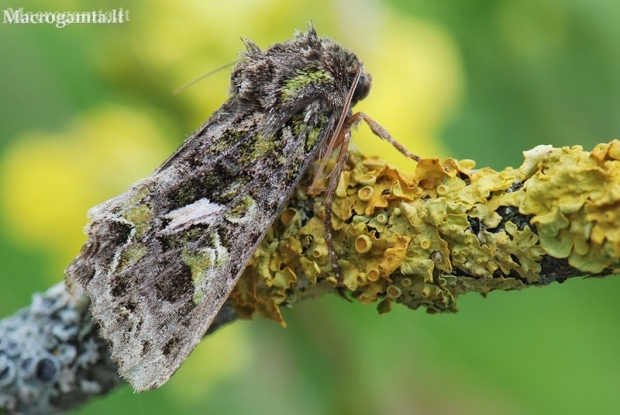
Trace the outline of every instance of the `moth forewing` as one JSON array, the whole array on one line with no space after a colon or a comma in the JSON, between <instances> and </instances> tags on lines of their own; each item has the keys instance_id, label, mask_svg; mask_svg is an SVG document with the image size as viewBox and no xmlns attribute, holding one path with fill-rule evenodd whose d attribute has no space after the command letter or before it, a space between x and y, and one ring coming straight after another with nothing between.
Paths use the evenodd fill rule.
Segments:
<instances>
[{"instance_id":1,"label":"moth forewing","mask_svg":"<svg viewBox=\"0 0 620 415\"><path fill-rule=\"evenodd\" d=\"M127 192L92 209L87 242L67 270L67 278L78 280L92 300L92 313L97 320L124 377L139 391L161 386L178 369L200 340L231 291L256 248L292 193L310 162L333 134L337 121L350 113L349 106L367 95L371 77L360 71L362 66L357 57L329 39L318 37L311 26L306 32L263 51L250 42L231 76L232 96L210 119L149 177L131 187ZM365 80L359 89L357 83L356 78Z\"/></svg>"}]
</instances>

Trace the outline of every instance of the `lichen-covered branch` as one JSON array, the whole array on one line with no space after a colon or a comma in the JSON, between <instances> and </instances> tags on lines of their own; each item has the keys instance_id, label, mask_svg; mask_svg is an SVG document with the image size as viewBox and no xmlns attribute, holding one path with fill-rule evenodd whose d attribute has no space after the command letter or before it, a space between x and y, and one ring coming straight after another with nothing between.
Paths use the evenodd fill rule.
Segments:
<instances>
[{"instance_id":1,"label":"lichen-covered branch","mask_svg":"<svg viewBox=\"0 0 620 415\"><path fill-rule=\"evenodd\" d=\"M384 161L366 157L354 151L350 153L348 170L342 174L333 205L334 247L339 258L342 282L333 273L325 237L323 196L310 197L302 184L259 248L231 297L241 318L255 313L283 323L278 307L331 290L366 304L377 303L380 312L388 312L396 302L413 309L423 306L430 312L456 312L458 295L470 292L487 293L494 290L514 290L543 285L577 276L603 276L618 273L620 262L620 141L614 141L587 152L580 146L557 149L542 145L526 153L521 168L496 171L489 168L475 169L472 161L423 159L412 174L397 171Z\"/></svg>"},{"instance_id":2,"label":"lichen-covered branch","mask_svg":"<svg viewBox=\"0 0 620 415\"><path fill-rule=\"evenodd\" d=\"M60 413L85 401L92 396L104 394L120 382L113 363L108 355L105 341L98 336L95 324L88 313L89 300L85 297L73 297L66 292L64 284L60 283L49 289L46 293L34 295L30 306L0 321L0 412L38 414Z\"/></svg>"},{"instance_id":3,"label":"lichen-covered branch","mask_svg":"<svg viewBox=\"0 0 620 415\"><path fill-rule=\"evenodd\" d=\"M93 398L107 393L125 382L119 377L116 363L111 358L105 340L99 336L97 327L89 313L89 298L83 293L68 294L63 283L58 283L43 293L34 294L31 305L0 321L0 414L38 414L45 415L65 413L84 404ZM209 331L213 331L236 318L234 311L227 302L217 316Z\"/></svg>"},{"instance_id":4,"label":"lichen-covered branch","mask_svg":"<svg viewBox=\"0 0 620 415\"><path fill-rule=\"evenodd\" d=\"M248 318L255 314L284 323L279 308L331 291L365 304L377 303L380 312L388 312L395 302L414 309L422 306L431 312L456 312L458 296L468 292L487 293L494 290L513 290L563 281L574 276L604 276L617 273L620 266L620 142L615 141L586 152L580 147L556 149L542 145L526 153L522 167L498 172L487 168L475 169L472 161L423 159L413 174L402 173L382 161L351 151L348 170L343 173L334 199L333 237L341 274L340 278L334 274L325 237L323 195L308 196L303 182L260 246L210 331L238 317ZM62 283L34 296L30 307L0 321L0 413L62 413L110 390L123 382L88 312L88 301L82 293L68 294ZM307 180L314 178L312 168Z\"/></svg>"}]
</instances>

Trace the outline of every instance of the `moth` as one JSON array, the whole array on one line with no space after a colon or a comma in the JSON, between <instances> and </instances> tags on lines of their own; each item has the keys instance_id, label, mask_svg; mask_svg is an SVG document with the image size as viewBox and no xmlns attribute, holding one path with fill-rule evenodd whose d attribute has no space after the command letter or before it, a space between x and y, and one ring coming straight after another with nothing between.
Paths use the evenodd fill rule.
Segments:
<instances>
[{"instance_id":1,"label":"moth","mask_svg":"<svg viewBox=\"0 0 620 415\"><path fill-rule=\"evenodd\" d=\"M351 126L364 119L374 132L407 153L384 129L362 113L352 114L351 107L369 94L371 79L356 56L330 39L317 36L315 29L311 26L290 40L262 50L249 40L244 41L246 48L231 74L231 97L149 177L132 185L126 192L89 210L88 241L66 271L68 284L77 281L90 297L92 313L100 325L102 336L109 342L113 358L118 362L121 373L138 392L159 387L170 378L200 341L261 241L315 157L329 155L333 149L340 148L339 165L344 165ZM342 167L331 175L329 188L335 188ZM328 190L327 199L331 200L334 190Z\"/></svg>"}]
</instances>

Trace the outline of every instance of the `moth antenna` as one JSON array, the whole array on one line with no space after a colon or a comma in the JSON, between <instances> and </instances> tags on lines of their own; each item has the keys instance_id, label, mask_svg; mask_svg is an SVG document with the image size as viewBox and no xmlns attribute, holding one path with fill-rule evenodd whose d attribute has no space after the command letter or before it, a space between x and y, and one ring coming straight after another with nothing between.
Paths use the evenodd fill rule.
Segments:
<instances>
[{"instance_id":1,"label":"moth antenna","mask_svg":"<svg viewBox=\"0 0 620 415\"><path fill-rule=\"evenodd\" d=\"M362 72L362 67L360 66L345 100L345 106L332 136L328 141L328 145L325 150L324 155L309 190L311 193L315 188L316 190L318 177L322 174L325 169L329 156L332 152L339 141L340 134L350 108L353 95Z\"/></svg>"},{"instance_id":2,"label":"moth antenna","mask_svg":"<svg viewBox=\"0 0 620 415\"><path fill-rule=\"evenodd\" d=\"M347 161L348 152L348 146L350 139L352 127L361 121L365 122L374 134L390 143L394 147L405 156L417 162L421 161L421 157L411 152L391 136L387 130L367 115L361 112L356 113L348 117L347 116L354 91L362 72L361 66L347 96L345 108L340 118L333 135L329 142L325 152L326 156L322 161L316 174L310 189L315 188L319 175L324 171L328 157L338 144L340 147L338 157L335 165L329 176L325 199L325 210L326 240L329 250L332 267L336 276L337 288L343 287L343 282L333 243L332 226L332 202L342 172Z\"/></svg>"},{"instance_id":3,"label":"moth antenna","mask_svg":"<svg viewBox=\"0 0 620 415\"><path fill-rule=\"evenodd\" d=\"M183 85L179 87L172 92L172 95L176 95L191 86L210 76L214 74L235 64L238 61L232 61L213 70L202 75Z\"/></svg>"},{"instance_id":4,"label":"moth antenna","mask_svg":"<svg viewBox=\"0 0 620 415\"><path fill-rule=\"evenodd\" d=\"M332 230L332 209L331 205L338 183L341 174L347 161L348 150L348 146L350 139L350 124L347 117L354 92L362 72L362 67L360 66L351 87L348 92L343 110L333 134L328 143L324 157L315 176L315 178L310 188L312 189L316 188L317 179L324 170L329 156L336 146L340 146L337 160L333 169L330 173L325 199L325 215L326 241L330 254L330 258L337 282L337 287L342 287L343 283L333 243ZM347 128L343 129L345 122L347 122Z\"/></svg>"}]
</instances>

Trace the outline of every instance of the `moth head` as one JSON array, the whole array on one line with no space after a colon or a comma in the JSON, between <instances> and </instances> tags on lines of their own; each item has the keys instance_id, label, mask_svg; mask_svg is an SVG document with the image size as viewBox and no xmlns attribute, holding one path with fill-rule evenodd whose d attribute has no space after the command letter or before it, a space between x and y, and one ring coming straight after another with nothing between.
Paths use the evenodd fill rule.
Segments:
<instances>
[{"instance_id":1,"label":"moth head","mask_svg":"<svg viewBox=\"0 0 620 415\"><path fill-rule=\"evenodd\" d=\"M311 25L307 31L299 33L292 40L274 45L268 49L262 50L251 41L245 41L246 49L231 76L231 85L234 96L248 104L255 104L268 111L276 109L285 111L297 111L313 102L320 102L325 110L336 109L344 107L350 91L353 87L352 105L368 96L371 84L371 76L364 72L357 78L363 65L356 56L332 40L318 36Z\"/></svg>"}]
</instances>

